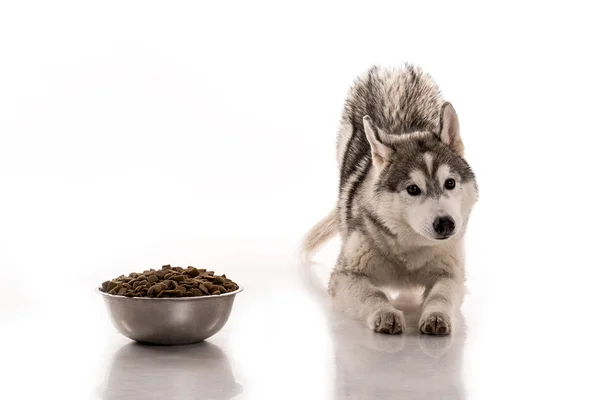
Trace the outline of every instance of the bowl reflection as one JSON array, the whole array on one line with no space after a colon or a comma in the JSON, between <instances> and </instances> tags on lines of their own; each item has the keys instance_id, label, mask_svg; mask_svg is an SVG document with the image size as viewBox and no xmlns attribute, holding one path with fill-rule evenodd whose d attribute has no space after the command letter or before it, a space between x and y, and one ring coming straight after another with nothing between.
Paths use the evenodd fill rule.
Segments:
<instances>
[{"instance_id":1,"label":"bowl reflection","mask_svg":"<svg viewBox=\"0 0 600 400\"><path fill-rule=\"evenodd\" d=\"M141 345L137 343L129 343L120 348L113 357L100 398L107 400L155 400L201 399L231 399L242 393L242 386L236 382L227 355L217 346L206 341L195 345L171 347Z\"/></svg>"}]
</instances>

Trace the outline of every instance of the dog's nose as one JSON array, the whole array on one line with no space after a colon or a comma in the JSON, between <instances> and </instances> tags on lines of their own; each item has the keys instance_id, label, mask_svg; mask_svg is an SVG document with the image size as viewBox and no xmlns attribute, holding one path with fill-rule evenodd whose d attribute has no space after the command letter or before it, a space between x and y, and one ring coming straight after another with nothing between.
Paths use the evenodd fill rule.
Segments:
<instances>
[{"instance_id":1,"label":"dog's nose","mask_svg":"<svg viewBox=\"0 0 600 400\"><path fill-rule=\"evenodd\" d=\"M449 236L454 232L455 226L454 220L448 216L438 217L434 220L433 225L434 231L441 236L445 236L445 237Z\"/></svg>"}]
</instances>

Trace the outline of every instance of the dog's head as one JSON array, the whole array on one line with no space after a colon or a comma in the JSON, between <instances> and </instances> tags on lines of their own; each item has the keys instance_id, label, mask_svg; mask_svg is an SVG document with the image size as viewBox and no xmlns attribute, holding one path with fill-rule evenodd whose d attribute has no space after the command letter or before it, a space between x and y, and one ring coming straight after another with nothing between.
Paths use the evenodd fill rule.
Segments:
<instances>
[{"instance_id":1,"label":"dog's head","mask_svg":"<svg viewBox=\"0 0 600 400\"><path fill-rule=\"evenodd\" d=\"M409 229L432 243L450 238L463 232L472 208L479 196L474 173L464 158L464 148L460 135L458 118L454 109L450 103L444 103L441 110L440 127L439 132L422 131L400 135L393 135L379 129L367 115L363 120L366 135L371 147L372 160L376 176L372 187L375 210L386 222L400 230Z\"/></svg>"}]
</instances>

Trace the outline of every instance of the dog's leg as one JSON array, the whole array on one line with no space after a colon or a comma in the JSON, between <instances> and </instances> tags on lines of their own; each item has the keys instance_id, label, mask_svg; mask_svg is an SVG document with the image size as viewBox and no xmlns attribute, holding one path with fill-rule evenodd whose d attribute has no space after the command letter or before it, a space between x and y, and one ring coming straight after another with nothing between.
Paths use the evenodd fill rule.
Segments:
<instances>
[{"instance_id":1,"label":"dog's leg","mask_svg":"<svg viewBox=\"0 0 600 400\"><path fill-rule=\"evenodd\" d=\"M462 302L464 295L464 286L463 282L455 277L444 274L425 289L422 313L419 324L420 330L422 333L434 335L445 335L451 333L453 322L453 314L455 309L459 307Z\"/></svg>"},{"instance_id":2,"label":"dog's leg","mask_svg":"<svg viewBox=\"0 0 600 400\"><path fill-rule=\"evenodd\" d=\"M367 322L368 327L377 332L393 334L397 334L405 331L405 322L403 312L394 308L383 291L372 284L367 276L357 273L349 271L334 271L331 276L329 288L330 293L337 308L343 308L350 312L353 316Z\"/></svg>"}]
</instances>

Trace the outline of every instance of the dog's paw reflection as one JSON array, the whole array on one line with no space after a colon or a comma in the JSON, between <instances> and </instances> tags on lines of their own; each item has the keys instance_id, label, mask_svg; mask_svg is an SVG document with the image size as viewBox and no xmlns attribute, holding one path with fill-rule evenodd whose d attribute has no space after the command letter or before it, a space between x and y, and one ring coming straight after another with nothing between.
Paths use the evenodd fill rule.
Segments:
<instances>
[{"instance_id":1,"label":"dog's paw reflection","mask_svg":"<svg viewBox=\"0 0 600 400\"><path fill-rule=\"evenodd\" d=\"M444 336L429 336L419 335L419 344L421 349L423 353L430 357L434 358L438 358L442 356L447 353L452 346L452 335Z\"/></svg>"}]
</instances>

